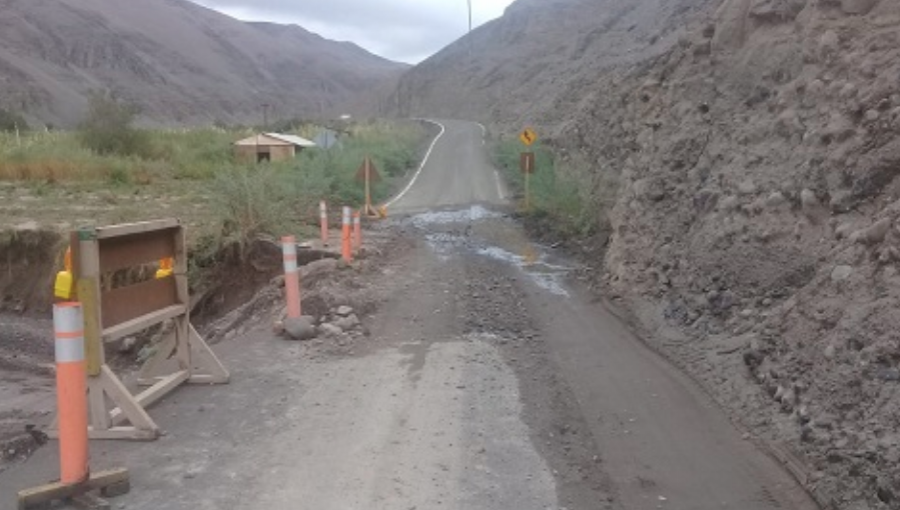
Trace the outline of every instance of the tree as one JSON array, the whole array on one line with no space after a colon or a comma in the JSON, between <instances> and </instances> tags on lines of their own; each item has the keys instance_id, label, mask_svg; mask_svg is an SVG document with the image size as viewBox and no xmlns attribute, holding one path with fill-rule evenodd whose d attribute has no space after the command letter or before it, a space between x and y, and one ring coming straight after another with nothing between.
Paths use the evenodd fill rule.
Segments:
<instances>
[{"instance_id":1,"label":"tree","mask_svg":"<svg viewBox=\"0 0 900 510\"><path fill-rule=\"evenodd\" d=\"M89 108L87 117L84 122L80 125L79 136L82 145L99 154L109 154L145 156L149 153L149 140L146 133L134 127L133 122L139 110L135 106L121 102L109 94L98 92L92 92L89 97Z\"/></svg>"}]
</instances>

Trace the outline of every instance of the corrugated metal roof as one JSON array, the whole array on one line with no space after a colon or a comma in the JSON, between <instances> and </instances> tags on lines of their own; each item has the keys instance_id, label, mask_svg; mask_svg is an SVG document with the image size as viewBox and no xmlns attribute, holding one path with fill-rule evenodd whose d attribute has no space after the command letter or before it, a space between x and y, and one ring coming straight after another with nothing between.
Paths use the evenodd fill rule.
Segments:
<instances>
[{"instance_id":1,"label":"corrugated metal roof","mask_svg":"<svg viewBox=\"0 0 900 510\"><path fill-rule=\"evenodd\" d=\"M235 142L234 145L241 146L266 145L278 145L279 143L292 145L305 148L316 147L316 143L298 136L273 133L265 133L257 135Z\"/></svg>"},{"instance_id":2,"label":"corrugated metal roof","mask_svg":"<svg viewBox=\"0 0 900 510\"><path fill-rule=\"evenodd\" d=\"M302 147L315 147L316 145L314 142L298 136L274 133L266 133L266 136Z\"/></svg>"}]
</instances>

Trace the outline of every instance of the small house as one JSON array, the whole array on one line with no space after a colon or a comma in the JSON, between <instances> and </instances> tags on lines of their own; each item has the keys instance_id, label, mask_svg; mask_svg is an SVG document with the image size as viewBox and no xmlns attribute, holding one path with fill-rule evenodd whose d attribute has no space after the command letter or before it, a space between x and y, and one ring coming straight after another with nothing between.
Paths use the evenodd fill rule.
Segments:
<instances>
[{"instance_id":1,"label":"small house","mask_svg":"<svg viewBox=\"0 0 900 510\"><path fill-rule=\"evenodd\" d=\"M266 161L273 162L284 161L292 159L302 150L317 146L314 142L298 136L274 133L261 133L234 143L236 156L239 161L246 162L261 162Z\"/></svg>"}]
</instances>

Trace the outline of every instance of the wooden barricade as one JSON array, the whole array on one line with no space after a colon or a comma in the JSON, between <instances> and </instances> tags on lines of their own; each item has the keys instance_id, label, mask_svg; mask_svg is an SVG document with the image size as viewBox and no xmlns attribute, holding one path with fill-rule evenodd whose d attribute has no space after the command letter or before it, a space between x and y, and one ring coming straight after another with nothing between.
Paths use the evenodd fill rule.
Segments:
<instances>
[{"instance_id":1,"label":"wooden barricade","mask_svg":"<svg viewBox=\"0 0 900 510\"><path fill-rule=\"evenodd\" d=\"M123 439L154 440L161 431L145 409L184 383L223 384L229 381L229 373L190 323L185 232L178 220L172 219L98 228L83 229L72 233L73 266L78 299L83 305L90 419L89 436L93 439ZM173 323L168 335L155 347L156 353L144 364L138 384L149 387L134 396L106 363L104 345L167 322ZM117 288L101 284L101 279L121 270L137 267L167 259L174 260L171 275Z\"/></svg>"}]
</instances>

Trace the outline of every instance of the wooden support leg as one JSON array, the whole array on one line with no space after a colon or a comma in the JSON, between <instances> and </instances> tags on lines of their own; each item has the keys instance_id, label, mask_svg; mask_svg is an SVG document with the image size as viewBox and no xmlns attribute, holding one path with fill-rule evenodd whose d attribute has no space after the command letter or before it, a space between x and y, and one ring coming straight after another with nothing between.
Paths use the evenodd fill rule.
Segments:
<instances>
[{"instance_id":1,"label":"wooden support leg","mask_svg":"<svg viewBox=\"0 0 900 510\"><path fill-rule=\"evenodd\" d=\"M229 382L230 378L230 374L218 358L192 325L189 326L190 334L190 346L194 350L193 363L199 370L192 375L189 382L193 384L225 384Z\"/></svg>"},{"instance_id":2,"label":"wooden support leg","mask_svg":"<svg viewBox=\"0 0 900 510\"><path fill-rule=\"evenodd\" d=\"M120 468L92 474L85 483L76 485L68 485L58 482L18 492L18 510L27 510L40 507L53 502L71 500L77 504L81 501L88 503L99 500L99 498L87 499L81 497L99 489L105 497L112 497L126 493L130 487L130 479L128 469ZM106 506L88 506L88 508L110 508ZM120 492L107 493L106 488Z\"/></svg>"},{"instance_id":3,"label":"wooden support leg","mask_svg":"<svg viewBox=\"0 0 900 510\"><path fill-rule=\"evenodd\" d=\"M103 390L118 408L113 412L105 414L109 423L114 424L129 421L133 427L131 439L156 439L159 435L159 428L142 406L107 365L102 365L100 379ZM90 432L90 437L98 439L118 439L119 434L127 435L127 429L120 429L111 435L105 432L115 430L108 427L102 430L95 429Z\"/></svg>"}]
</instances>

